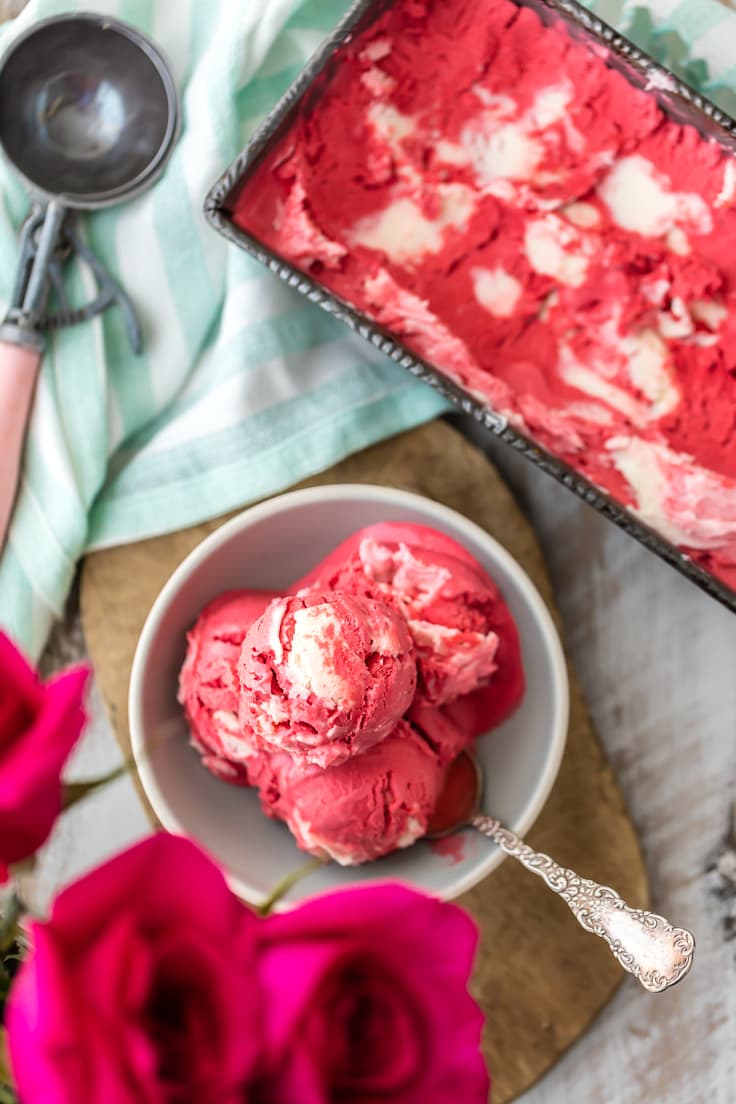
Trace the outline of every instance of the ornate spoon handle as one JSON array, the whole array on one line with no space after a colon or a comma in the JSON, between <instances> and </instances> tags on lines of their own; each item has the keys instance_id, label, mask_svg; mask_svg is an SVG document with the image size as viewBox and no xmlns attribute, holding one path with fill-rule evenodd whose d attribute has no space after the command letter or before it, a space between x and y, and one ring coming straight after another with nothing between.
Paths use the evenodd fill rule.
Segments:
<instances>
[{"instance_id":1,"label":"ornate spoon handle","mask_svg":"<svg viewBox=\"0 0 736 1104\"><path fill-rule=\"evenodd\" d=\"M618 962L650 992L660 992L682 979L690 969L694 953L694 937L685 929L674 927L662 916L628 906L613 889L580 877L573 871L557 864L548 855L534 850L498 821L486 815L478 814L472 818L472 826L495 841L506 853L519 861L529 870L544 879L549 887L566 902L582 927L606 940Z\"/></svg>"}]
</instances>

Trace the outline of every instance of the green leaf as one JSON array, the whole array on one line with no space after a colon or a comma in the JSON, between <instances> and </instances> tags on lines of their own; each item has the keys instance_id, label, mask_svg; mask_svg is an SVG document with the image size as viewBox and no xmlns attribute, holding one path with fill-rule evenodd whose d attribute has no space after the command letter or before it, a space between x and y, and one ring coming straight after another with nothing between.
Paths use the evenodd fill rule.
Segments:
<instances>
[{"instance_id":1,"label":"green leaf","mask_svg":"<svg viewBox=\"0 0 736 1104\"><path fill-rule=\"evenodd\" d=\"M2 1024L6 1000L12 987L13 980L18 971L23 960L23 948L19 942L11 944L9 952L0 957L0 1024Z\"/></svg>"},{"instance_id":2,"label":"green leaf","mask_svg":"<svg viewBox=\"0 0 736 1104\"><path fill-rule=\"evenodd\" d=\"M95 791L115 781L130 771L134 761L130 758L107 774L91 780L67 783L63 786L63 810L68 809Z\"/></svg>"},{"instance_id":3,"label":"green leaf","mask_svg":"<svg viewBox=\"0 0 736 1104\"><path fill-rule=\"evenodd\" d=\"M11 893L6 908L0 919L0 959L4 959L4 954L16 941L18 929L18 923L25 911L23 903L17 893Z\"/></svg>"}]
</instances>

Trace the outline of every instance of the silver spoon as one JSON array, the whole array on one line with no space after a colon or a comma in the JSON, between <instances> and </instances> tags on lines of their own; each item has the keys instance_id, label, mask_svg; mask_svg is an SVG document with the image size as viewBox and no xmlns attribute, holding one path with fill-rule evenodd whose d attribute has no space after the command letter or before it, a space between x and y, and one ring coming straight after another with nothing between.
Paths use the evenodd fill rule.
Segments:
<instances>
[{"instance_id":1,"label":"silver spoon","mask_svg":"<svg viewBox=\"0 0 736 1104\"><path fill-rule=\"evenodd\" d=\"M443 838L465 827L473 827L492 840L507 854L544 880L551 890L564 900L581 926L606 941L618 962L650 992L662 992L684 978L692 966L695 944L694 936L685 929L674 926L662 916L627 905L613 889L581 877L573 871L559 865L547 855L534 850L500 822L481 811L484 783L481 765L473 752L466 750L450 764L438 807L428 826L427 839Z\"/></svg>"}]
</instances>

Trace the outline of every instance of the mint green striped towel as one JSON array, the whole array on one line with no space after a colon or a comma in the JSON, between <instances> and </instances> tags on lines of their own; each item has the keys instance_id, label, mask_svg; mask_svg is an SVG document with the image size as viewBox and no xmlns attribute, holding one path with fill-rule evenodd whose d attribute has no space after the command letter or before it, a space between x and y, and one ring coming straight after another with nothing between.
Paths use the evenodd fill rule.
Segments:
<instances>
[{"instance_id":1,"label":"mint green striped towel","mask_svg":"<svg viewBox=\"0 0 736 1104\"><path fill-rule=\"evenodd\" d=\"M442 400L213 232L202 217L203 196L348 6L346 0L122 0L95 0L94 8L134 24L155 38L169 57L183 96L184 126L173 160L154 189L123 206L86 219L88 243L132 295L145 330L145 352L140 359L130 354L115 310L88 324L55 333L49 339L30 428L19 497L0 571L0 622L35 657L70 588L77 561L85 551L171 531L279 491L360 448L433 417L446 408ZM649 10L616 0L597 0L599 14L634 34L640 43L714 96L732 97L736 79L725 43L736 40L736 16L712 0L660 0ZM0 308L7 302L13 280L17 231L28 209L27 194L6 163L0 163ZM35 20L89 5L87 1L31 0L24 12L0 34L0 49ZM71 267L71 289L80 300L91 291L83 271Z\"/></svg>"}]
</instances>

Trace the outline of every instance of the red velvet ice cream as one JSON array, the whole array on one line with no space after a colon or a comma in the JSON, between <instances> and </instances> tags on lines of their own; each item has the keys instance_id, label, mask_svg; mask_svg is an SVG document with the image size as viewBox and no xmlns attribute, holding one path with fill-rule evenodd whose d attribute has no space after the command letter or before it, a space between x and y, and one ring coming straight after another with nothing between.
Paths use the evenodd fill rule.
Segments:
<instances>
[{"instance_id":1,"label":"red velvet ice cream","mask_svg":"<svg viewBox=\"0 0 736 1104\"><path fill-rule=\"evenodd\" d=\"M518 635L512 618L492 579L460 544L433 529L405 523L387 523L362 529L337 548L291 589L299 592L286 598L255 592L230 592L208 605L189 634L187 655L180 679L180 697L204 765L223 780L256 785L266 814L286 821L300 848L347 865L364 862L408 845L425 833L440 794L447 766L476 736L501 722L520 703L524 682Z\"/></svg>"},{"instance_id":2,"label":"red velvet ice cream","mask_svg":"<svg viewBox=\"0 0 736 1104\"><path fill-rule=\"evenodd\" d=\"M382 602L336 590L327 592L313 591L301 597L276 598L245 635L239 669L241 691L240 720L252 728L265 750L285 750L298 760L325 768L364 752L385 738L394 728L413 700L416 683L416 670L411 639L405 620Z\"/></svg>"},{"instance_id":3,"label":"red velvet ice cream","mask_svg":"<svg viewBox=\"0 0 736 1104\"><path fill-rule=\"evenodd\" d=\"M418 697L436 707L462 699L464 726L475 736L498 724L517 706L523 692L523 677L516 626L496 586L476 560L458 542L428 527L397 523L385 523L364 528L351 536L310 573L294 585L298 588L325 587L368 596L390 605L405 617L413 640L419 677Z\"/></svg>"},{"instance_id":4,"label":"red velvet ice cream","mask_svg":"<svg viewBox=\"0 0 736 1104\"><path fill-rule=\"evenodd\" d=\"M238 716L240 690L237 668L243 641L250 626L262 613L274 596L272 592L245 591L224 592L205 607L187 637L187 650L179 681L179 701L183 705L189 725L191 742L201 755L203 764L214 774L226 781L242 784L249 784L245 758L254 751L254 737L244 726Z\"/></svg>"},{"instance_id":5,"label":"red velvet ice cream","mask_svg":"<svg viewBox=\"0 0 736 1104\"><path fill-rule=\"evenodd\" d=\"M265 813L285 821L301 848L311 853L331 858L342 865L354 865L377 858L395 849L407 847L424 834L440 793L444 773L437 757L409 723L401 720L391 735L362 754L327 770L301 766L288 754L280 752L261 760L251 779L258 787Z\"/></svg>"},{"instance_id":6,"label":"red velvet ice cream","mask_svg":"<svg viewBox=\"0 0 736 1104\"><path fill-rule=\"evenodd\" d=\"M714 144L663 116L652 95L634 89L602 56L509 0L398 0L338 53L329 80L264 161L236 200L234 221L397 335L416 351L614 496L724 581L736 587L736 164Z\"/></svg>"}]
</instances>

